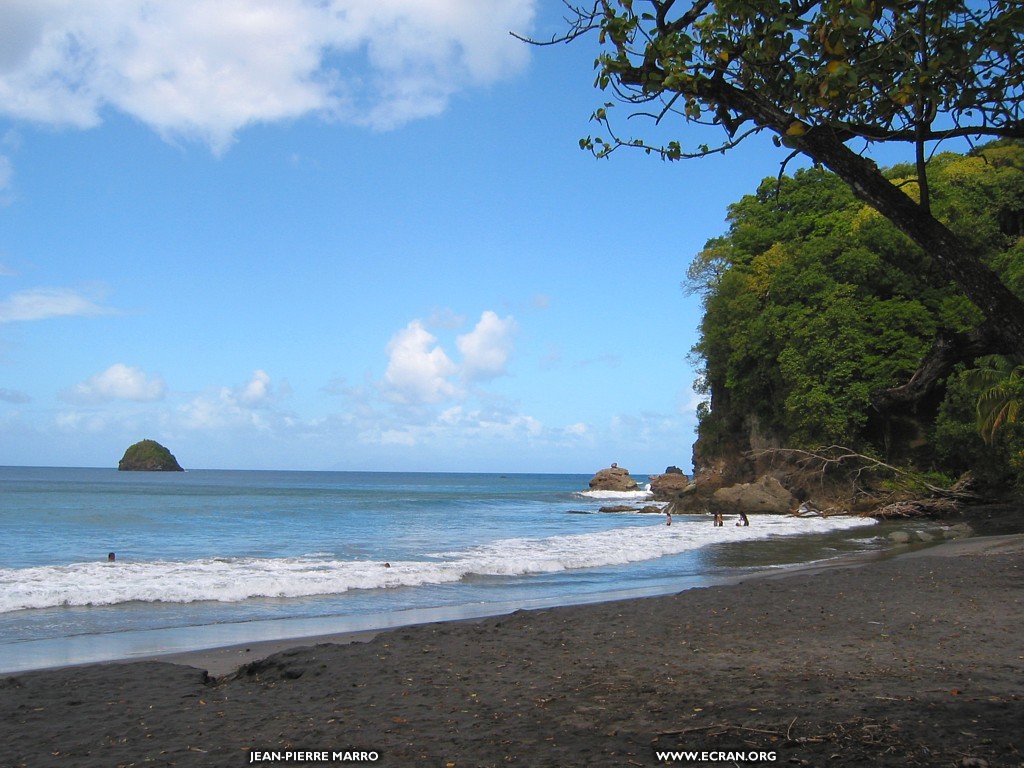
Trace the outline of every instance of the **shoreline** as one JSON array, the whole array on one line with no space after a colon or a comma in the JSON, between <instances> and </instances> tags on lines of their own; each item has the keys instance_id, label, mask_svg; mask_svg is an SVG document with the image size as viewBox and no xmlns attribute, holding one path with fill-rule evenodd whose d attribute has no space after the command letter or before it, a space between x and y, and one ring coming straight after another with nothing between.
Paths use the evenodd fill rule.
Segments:
<instances>
[{"instance_id":1,"label":"shoreline","mask_svg":"<svg viewBox=\"0 0 1024 768\"><path fill-rule=\"evenodd\" d=\"M205 669L213 676L225 675L242 665L283 650L321 642L346 643L365 641L381 633L417 625L479 621L519 612L666 596L694 589L704 589L756 578L773 578L825 569L855 566L938 546L951 540L937 539L890 545L885 548L846 553L819 560L750 567L740 573L722 573L702 578L696 585L684 585L689 576L672 585L622 588L582 594L564 603L564 597L481 604L456 604L347 616L314 616L135 630L130 632L34 640L9 646L15 652L0 669L0 677L84 665L155 660L186 664ZM968 520L981 529L970 538L987 534L1024 531L1024 522L1017 522L1014 508L991 505L978 510L996 512ZM928 520L912 519L905 521L909 528L950 525L964 520Z\"/></svg>"},{"instance_id":2,"label":"shoreline","mask_svg":"<svg viewBox=\"0 0 1024 768\"><path fill-rule=\"evenodd\" d=\"M70 639L73 646L85 646L67 650L68 638L27 641L24 645L43 648L33 655L37 658L64 657L64 663L34 662L27 659L22 647L22 661L0 669L0 678L24 673L98 664L156 660L205 668L212 676L224 675L247 663L279 651L302 645L323 642L343 643L365 641L378 634L411 626L476 621L508 615L519 612L651 598L733 583L738 580L802 570L834 567L891 556L907 549L902 547L843 555L823 561L764 567L744 573L711 577L692 587L634 587L580 595L574 600L563 602L558 598L406 609L385 613L350 616L321 616L141 630L111 635L89 635ZM152 651L134 649L154 645L153 637L162 637L165 646L185 646L174 650ZM241 638L230 642L222 642L227 637ZM112 644L117 646L119 653L109 650ZM915 544L920 548L936 544Z\"/></svg>"},{"instance_id":3,"label":"shoreline","mask_svg":"<svg viewBox=\"0 0 1024 768\"><path fill-rule=\"evenodd\" d=\"M1024 534L1005 534L994 536L974 536L929 544L844 555L826 561L763 569L740 575L724 576L704 586L659 594L621 597L545 607L523 608L480 615L400 624L370 629L333 632L240 643L230 645L112 660L106 663L131 663L135 661L161 661L203 669L212 677L222 677L234 673L242 666L284 651L321 644L347 644L368 642L381 634L421 625L474 623L511 615L520 611L569 609L589 605L644 600L683 594L689 591L739 585L753 580L766 579L782 579L800 576L808 576L834 569L857 568L893 558L929 556L949 556L1004 549L1024 548ZM42 669L63 669L59 666Z\"/></svg>"},{"instance_id":4,"label":"shoreline","mask_svg":"<svg viewBox=\"0 0 1024 768\"><path fill-rule=\"evenodd\" d=\"M736 573L748 574L754 569L789 568L822 559L845 558L844 551L877 548L882 539L868 526L858 529L780 537L781 544L766 544L775 537L762 531L760 540L733 542L731 535L678 554L679 562L662 566L657 556L639 564L640 578L632 570L588 579L585 573L580 583L570 568L565 575L556 574L548 587L538 591L520 588L512 581L473 593L472 583L465 593L439 593L416 607L415 600L381 600L379 607L368 602L367 609L346 610L339 601L337 610L292 611L293 615L274 616L272 610L249 619L229 601L222 616L216 602L200 603L194 614L187 607L170 621L152 620L152 626L131 626L132 606L125 608L126 624L100 622L81 611L81 630L53 637L31 635L33 617L29 617L24 639L0 644L0 675L75 665L136 660L248 646L280 647L310 638L342 635L353 632L384 631L402 626L489 617L527 610L669 594L696 587L725 583ZM252 653L239 653L235 657L240 664L253 659ZM80 618L72 610L69 625ZM94 613L101 618L107 609L103 607ZM698 564L701 557L709 558L709 564ZM824 540L829 535L836 537L835 543ZM665 529L653 525L656 534ZM644 568L655 572L646 577ZM696 532L701 526L689 525Z\"/></svg>"},{"instance_id":5,"label":"shoreline","mask_svg":"<svg viewBox=\"0 0 1024 768\"><path fill-rule=\"evenodd\" d=\"M731 584L689 590L673 595L524 611L484 619L402 627L336 644L308 637L222 677L210 677L202 668L153 660L67 667L0 677L0 733L10 766L105 766L152 760L179 765L243 765L257 752L373 750L380 755L375 765L555 766L668 764L660 750L741 750L775 755L775 760L743 761L742 765L968 765L1008 766L1020 764L1019 724L1024 716L1024 664L1019 637L1024 610L1024 535L970 537L866 562L740 576Z\"/></svg>"},{"instance_id":6,"label":"shoreline","mask_svg":"<svg viewBox=\"0 0 1024 768\"><path fill-rule=\"evenodd\" d=\"M670 586L629 587L579 595L567 602L556 598L405 609L384 613L345 616L316 616L140 630L110 635L89 635L71 638L59 638L25 642L19 659L0 669L0 677L96 664L165 661L203 668L215 677L225 675L245 664L277 652L309 644L364 642L381 633L412 626L485 620L522 612L668 596L695 589L704 589L762 577L768 578L824 569L853 566L940 545L943 540L841 554L823 560L751 567L741 573L724 573L706 577L694 586L682 586L689 576ZM163 644L168 650L148 651L154 644ZM48 659L62 657L64 662L53 663Z\"/></svg>"}]
</instances>

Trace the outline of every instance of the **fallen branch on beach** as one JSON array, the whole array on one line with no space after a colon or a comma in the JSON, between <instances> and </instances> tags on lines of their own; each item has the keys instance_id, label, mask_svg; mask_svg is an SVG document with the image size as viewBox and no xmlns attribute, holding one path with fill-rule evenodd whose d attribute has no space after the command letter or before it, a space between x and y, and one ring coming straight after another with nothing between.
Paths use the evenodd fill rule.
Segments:
<instances>
[{"instance_id":1,"label":"fallen branch on beach","mask_svg":"<svg viewBox=\"0 0 1024 768\"><path fill-rule=\"evenodd\" d=\"M721 729L720 733L724 733L730 731L741 731L764 734L781 738L783 738L783 734L778 731L747 727L742 725L727 723L716 723L700 726L694 726L678 730L662 731L656 734L658 736L674 736L685 735L689 733L704 731L710 731L716 729Z\"/></svg>"},{"instance_id":2,"label":"fallen branch on beach","mask_svg":"<svg viewBox=\"0 0 1024 768\"><path fill-rule=\"evenodd\" d=\"M961 503L953 499L939 498L895 502L881 507L872 512L872 517L887 519L901 519L923 517L938 517L951 515L959 512L961 508Z\"/></svg>"},{"instance_id":3,"label":"fallen branch on beach","mask_svg":"<svg viewBox=\"0 0 1024 768\"><path fill-rule=\"evenodd\" d=\"M792 513L792 516L802 518L810 518L814 517L821 518L826 518L840 516L846 516L850 514L849 510L844 507L834 506L829 506L824 509L820 509L803 504L798 510Z\"/></svg>"},{"instance_id":4,"label":"fallen branch on beach","mask_svg":"<svg viewBox=\"0 0 1024 768\"><path fill-rule=\"evenodd\" d=\"M789 744L818 743L829 740L831 737L827 735L816 736L792 737L792 730L797 718L794 717L790 723L785 734L779 731L760 728L754 728L732 723L717 723L699 726L692 726L687 728L660 732L656 734L656 738L682 736L698 732L709 732L708 736L718 736L729 732L738 731L765 735L782 740Z\"/></svg>"},{"instance_id":5,"label":"fallen branch on beach","mask_svg":"<svg viewBox=\"0 0 1024 768\"><path fill-rule=\"evenodd\" d=\"M938 499L955 502L977 501L977 494L957 487L947 488L936 484L922 474L887 463L876 457L864 454L844 446L831 445L812 450L793 448L768 448L751 451L747 454L755 458L779 456L796 465L800 470L817 476L823 488L826 476L844 470L852 486L852 497L860 495L874 496L875 492L865 480L872 475L879 476L897 492L926 493Z\"/></svg>"}]
</instances>

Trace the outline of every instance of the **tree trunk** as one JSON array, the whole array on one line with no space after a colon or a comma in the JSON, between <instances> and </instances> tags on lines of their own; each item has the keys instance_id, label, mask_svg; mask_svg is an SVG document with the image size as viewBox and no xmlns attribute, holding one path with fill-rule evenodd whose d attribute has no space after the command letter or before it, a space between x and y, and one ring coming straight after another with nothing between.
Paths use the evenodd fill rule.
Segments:
<instances>
[{"instance_id":1,"label":"tree trunk","mask_svg":"<svg viewBox=\"0 0 1024 768\"><path fill-rule=\"evenodd\" d=\"M1015 358L1024 358L1024 303L957 236L882 175L874 163L854 153L825 129L811 129L800 143L808 155L834 172L848 184L857 196L877 210L921 247L925 252L982 312L990 323L994 333Z\"/></svg>"},{"instance_id":2,"label":"tree trunk","mask_svg":"<svg viewBox=\"0 0 1024 768\"><path fill-rule=\"evenodd\" d=\"M872 403L877 410L884 413L898 406L907 405L913 407L932 392L939 382L946 378L958 363L970 361L981 355L1006 352L1005 348L993 336L993 323L986 323L982 327L963 334L941 333L935 340L933 346L909 381L899 386L872 393Z\"/></svg>"},{"instance_id":3,"label":"tree trunk","mask_svg":"<svg viewBox=\"0 0 1024 768\"><path fill-rule=\"evenodd\" d=\"M751 93L726 84L708 81L703 84L703 97L716 101L737 114L777 133L785 142L832 171L844 181L859 198L874 208L919 245L925 252L983 313L1007 352L1016 358L1024 360L1024 303L952 232L882 174L874 162L853 152L831 128L823 126L805 126L805 131L791 131L795 119L785 111Z\"/></svg>"}]
</instances>

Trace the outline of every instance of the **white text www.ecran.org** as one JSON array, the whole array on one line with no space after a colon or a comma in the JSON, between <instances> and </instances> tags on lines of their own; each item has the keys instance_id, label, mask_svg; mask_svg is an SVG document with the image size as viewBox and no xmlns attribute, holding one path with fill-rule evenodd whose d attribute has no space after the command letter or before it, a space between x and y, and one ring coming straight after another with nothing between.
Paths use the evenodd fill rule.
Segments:
<instances>
[{"instance_id":1,"label":"white text www.ecran.org","mask_svg":"<svg viewBox=\"0 0 1024 768\"><path fill-rule=\"evenodd\" d=\"M776 751L687 751L656 751L656 757L659 761L718 762L776 762L777 756Z\"/></svg>"}]
</instances>

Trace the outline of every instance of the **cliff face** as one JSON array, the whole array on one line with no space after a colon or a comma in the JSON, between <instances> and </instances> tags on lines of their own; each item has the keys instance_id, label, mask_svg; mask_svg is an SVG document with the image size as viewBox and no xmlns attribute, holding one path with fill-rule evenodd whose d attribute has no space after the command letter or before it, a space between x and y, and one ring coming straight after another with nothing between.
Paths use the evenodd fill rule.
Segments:
<instances>
[{"instance_id":1,"label":"cliff face","mask_svg":"<svg viewBox=\"0 0 1024 768\"><path fill-rule=\"evenodd\" d=\"M184 471L176 459L167 448L152 440L143 440L129 447L117 466L120 471Z\"/></svg>"},{"instance_id":2,"label":"cliff face","mask_svg":"<svg viewBox=\"0 0 1024 768\"><path fill-rule=\"evenodd\" d=\"M970 471L990 494L1024 482L1017 458L1024 452L1024 427L1001 428L1000 441L982 440L977 431L977 405L983 396L994 399L1011 393L987 382L1007 381L1010 361L994 361L987 356L1000 350L987 335L982 317L925 252L852 194L846 183L829 173L809 169L767 181L730 208L728 233L709 241L688 270L689 286L703 297L704 312L694 353L703 364L700 390L711 398L699 408L699 438L694 448L695 499L709 501L717 488L761 482L766 475L778 480L798 500L856 509L867 494L882 498L887 490L904 487L910 473L944 488ZM943 153L928 161L934 214L984 254L1006 285L1023 296L1020 211L1024 181L1024 143L1000 141L963 155ZM908 176L908 166L883 171L899 186Z\"/></svg>"},{"instance_id":3,"label":"cliff face","mask_svg":"<svg viewBox=\"0 0 1024 768\"><path fill-rule=\"evenodd\" d=\"M818 510L863 513L894 502L922 495L922 489L893 476L890 465L903 467L908 478L916 472L914 459L933 450L924 437L928 422L922 418L902 420L888 429L885 457L868 446L865 454L839 445L802 449L787 445L785 436L762 429L757 414L734 410L724 413L719 409L720 422L710 422L710 428L700 429L693 449L694 485L692 492L680 498L678 511L695 513L731 509L735 511L786 513L805 505Z\"/></svg>"}]
</instances>

